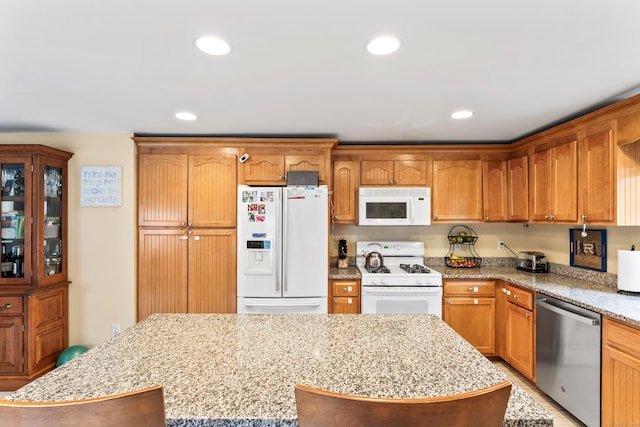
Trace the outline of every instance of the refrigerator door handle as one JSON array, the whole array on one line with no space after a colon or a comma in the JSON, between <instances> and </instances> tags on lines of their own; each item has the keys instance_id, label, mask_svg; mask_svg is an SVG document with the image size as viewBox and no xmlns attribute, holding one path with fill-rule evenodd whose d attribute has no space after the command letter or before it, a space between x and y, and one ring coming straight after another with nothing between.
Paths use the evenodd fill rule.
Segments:
<instances>
[{"instance_id":1,"label":"refrigerator door handle","mask_svg":"<svg viewBox=\"0 0 640 427\"><path fill-rule=\"evenodd\" d=\"M288 217L288 188L283 188L281 195L283 200L281 204L282 208L282 221L278 224L281 228L281 252L282 261L278 264L281 265L279 284L281 282L283 292L288 291L288 286L286 274L284 272L288 271L287 261L288 255Z\"/></svg>"}]
</instances>

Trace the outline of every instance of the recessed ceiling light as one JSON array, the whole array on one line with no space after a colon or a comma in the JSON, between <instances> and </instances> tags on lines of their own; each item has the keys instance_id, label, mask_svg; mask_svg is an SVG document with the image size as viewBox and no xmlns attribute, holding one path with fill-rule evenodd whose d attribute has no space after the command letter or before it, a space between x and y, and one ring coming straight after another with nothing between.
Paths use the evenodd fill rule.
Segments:
<instances>
[{"instance_id":1,"label":"recessed ceiling light","mask_svg":"<svg viewBox=\"0 0 640 427\"><path fill-rule=\"evenodd\" d=\"M198 49L205 53L218 56L225 55L229 53L231 49L229 44L225 41L219 38L210 36L204 36L196 39L195 44Z\"/></svg>"},{"instance_id":2,"label":"recessed ceiling light","mask_svg":"<svg viewBox=\"0 0 640 427\"><path fill-rule=\"evenodd\" d=\"M175 112L175 117L180 120L188 121L192 121L197 119L197 117L195 114L188 112L177 112L176 114Z\"/></svg>"},{"instance_id":3,"label":"recessed ceiling light","mask_svg":"<svg viewBox=\"0 0 640 427\"><path fill-rule=\"evenodd\" d=\"M456 119L464 119L469 118L475 114L471 111L467 110L461 110L453 113L452 113L450 117Z\"/></svg>"},{"instance_id":4,"label":"recessed ceiling light","mask_svg":"<svg viewBox=\"0 0 640 427\"><path fill-rule=\"evenodd\" d=\"M400 40L394 37L388 36L384 36L373 39L366 47L368 52L374 55L387 55L392 53L398 50L401 44Z\"/></svg>"}]
</instances>

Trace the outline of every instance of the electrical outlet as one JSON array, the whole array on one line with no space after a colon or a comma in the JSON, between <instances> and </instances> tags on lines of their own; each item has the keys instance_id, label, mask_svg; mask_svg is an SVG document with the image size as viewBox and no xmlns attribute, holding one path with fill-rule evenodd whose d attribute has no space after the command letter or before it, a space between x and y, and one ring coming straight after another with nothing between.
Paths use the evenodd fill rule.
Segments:
<instances>
[{"instance_id":1,"label":"electrical outlet","mask_svg":"<svg viewBox=\"0 0 640 427\"><path fill-rule=\"evenodd\" d=\"M505 249L504 245L504 241L499 240L498 243L498 248L497 246L498 251L504 251Z\"/></svg>"},{"instance_id":2,"label":"electrical outlet","mask_svg":"<svg viewBox=\"0 0 640 427\"><path fill-rule=\"evenodd\" d=\"M112 324L112 336L114 336L120 333L121 329L120 324L116 323Z\"/></svg>"}]
</instances>

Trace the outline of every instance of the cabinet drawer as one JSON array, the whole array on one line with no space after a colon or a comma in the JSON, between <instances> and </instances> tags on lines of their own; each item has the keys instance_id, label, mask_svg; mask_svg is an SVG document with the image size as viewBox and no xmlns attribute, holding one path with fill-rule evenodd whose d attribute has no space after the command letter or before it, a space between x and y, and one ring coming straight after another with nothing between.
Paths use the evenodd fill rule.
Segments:
<instances>
[{"instance_id":1,"label":"cabinet drawer","mask_svg":"<svg viewBox=\"0 0 640 427\"><path fill-rule=\"evenodd\" d=\"M358 280L342 280L338 281L333 281L333 291L332 295L337 297L358 296L359 294L359 289L360 285Z\"/></svg>"},{"instance_id":2,"label":"cabinet drawer","mask_svg":"<svg viewBox=\"0 0 640 427\"><path fill-rule=\"evenodd\" d=\"M508 284L507 289L507 300L512 303L529 310L533 310L534 304L534 292L526 290Z\"/></svg>"},{"instance_id":3,"label":"cabinet drawer","mask_svg":"<svg viewBox=\"0 0 640 427\"><path fill-rule=\"evenodd\" d=\"M482 296L495 297L495 281L477 280L446 280L442 283L444 287L443 292L444 296Z\"/></svg>"},{"instance_id":4,"label":"cabinet drawer","mask_svg":"<svg viewBox=\"0 0 640 427\"><path fill-rule=\"evenodd\" d=\"M20 314L23 312L22 297L20 296L0 296L0 315L9 314L13 315L16 314Z\"/></svg>"},{"instance_id":5,"label":"cabinet drawer","mask_svg":"<svg viewBox=\"0 0 640 427\"><path fill-rule=\"evenodd\" d=\"M604 318L603 323L603 344L620 348L640 359L640 330L611 320L608 318Z\"/></svg>"}]
</instances>

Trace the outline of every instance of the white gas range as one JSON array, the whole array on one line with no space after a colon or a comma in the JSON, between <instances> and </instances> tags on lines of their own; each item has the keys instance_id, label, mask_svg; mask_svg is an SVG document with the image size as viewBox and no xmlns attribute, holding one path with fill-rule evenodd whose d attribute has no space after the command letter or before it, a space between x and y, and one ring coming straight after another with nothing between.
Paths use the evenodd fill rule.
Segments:
<instances>
[{"instance_id":1,"label":"white gas range","mask_svg":"<svg viewBox=\"0 0 640 427\"><path fill-rule=\"evenodd\" d=\"M424 242L356 242L356 264L361 274L362 296L362 314L380 314L384 313L403 314L432 314L442 317L442 275L438 272L423 265L425 252ZM366 256L372 252L379 252L383 258L383 266L373 269L365 268Z\"/></svg>"}]
</instances>

